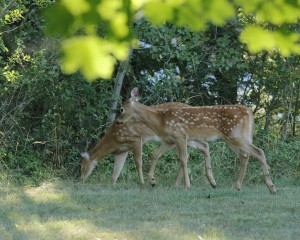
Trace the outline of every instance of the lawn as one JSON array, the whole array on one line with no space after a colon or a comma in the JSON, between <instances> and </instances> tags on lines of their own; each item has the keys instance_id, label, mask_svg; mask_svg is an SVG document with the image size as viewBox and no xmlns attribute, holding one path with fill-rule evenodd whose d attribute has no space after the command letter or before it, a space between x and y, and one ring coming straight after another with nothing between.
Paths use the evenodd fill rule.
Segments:
<instances>
[{"instance_id":1,"label":"lawn","mask_svg":"<svg viewBox=\"0 0 300 240\"><path fill-rule=\"evenodd\" d=\"M134 183L130 184L120 183L113 187L108 184L84 183L75 183L58 180L44 183L37 187L17 187L7 183L0 183L0 239L52 239L88 239L95 240L116 239L120 240L131 239L196 239L205 240L270 239L274 240L279 239L300 239L300 187L292 184L277 184L278 193L274 195L270 194L266 186L262 184L244 186L239 192L227 186L219 186L216 190L205 186L198 187L193 185L189 191L166 186L159 186L155 188L148 186L140 186Z\"/></svg>"}]
</instances>

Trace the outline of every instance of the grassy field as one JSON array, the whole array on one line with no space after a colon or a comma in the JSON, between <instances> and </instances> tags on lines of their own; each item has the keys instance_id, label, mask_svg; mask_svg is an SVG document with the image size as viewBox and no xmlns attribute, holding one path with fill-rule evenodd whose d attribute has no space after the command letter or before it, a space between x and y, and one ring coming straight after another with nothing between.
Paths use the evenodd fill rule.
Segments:
<instances>
[{"instance_id":1,"label":"grassy field","mask_svg":"<svg viewBox=\"0 0 300 240\"><path fill-rule=\"evenodd\" d=\"M214 189L194 186L188 191L165 186L154 187L120 183L114 186L91 183L77 183L58 181L44 183L38 187L17 187L1 182L0 187L0 239L57 239L88 239L95 240L116 239L120 240L131 239L198 239L202 240L273 239L300 239L300 187L292 184L277 184L278 193L274 195L270 194L264 184L245 186L238 192L231 188L224 186Z\"/></svg>"}]
</instances>

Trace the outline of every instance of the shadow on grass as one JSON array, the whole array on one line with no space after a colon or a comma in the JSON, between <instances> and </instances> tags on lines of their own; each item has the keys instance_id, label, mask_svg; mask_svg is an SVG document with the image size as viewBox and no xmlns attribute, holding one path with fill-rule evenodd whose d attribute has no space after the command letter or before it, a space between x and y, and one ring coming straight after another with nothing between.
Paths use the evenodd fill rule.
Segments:
<instances>
[{"instance_id":1,"label":"shadow on grass","mask_svg":"<svg viewBox=\"0 0 300 240\"><path fill-rule=\"evenodd\" d=\"M300 233L296 225L300 220L300 206L299 202L300 190L296 187L281 188L276 196L270 195L265 186L245 187L241 192L237 192L230 188L216 189L203 189L195 187L188 191L181 189L161 187L155 188L133 185L120 184L115 187L105 185L56 181L45 183L38 187L18 187L10 185L1 184L0 233L0 239L200 239L207 240L262 239L297 239Z\"/></svg>"},{"instance_id":2,"label":"shadow on grass","mask_svg":"<svg viewBox=\"0 0 300 240\"><path fill-rule=\"evenodd\" d=\"M157 194L162 195L161 190L153 190L136 186L132 189L121 188L123 186L113 187L107 187L91 184L56 182L43 184L39 187L31 188L18 187L10 185L1 185L1 226L0 239L71 239L75 238L80 239L142 239L174 239L175 235L195 237L195 233L191 233L179 224L176 212L161 214L160 207L167 203L167 199L159 199ZM175 190L174 197L182 191ZM167 222L160 227L160 221Z\"/></svg>"}]
</instances>

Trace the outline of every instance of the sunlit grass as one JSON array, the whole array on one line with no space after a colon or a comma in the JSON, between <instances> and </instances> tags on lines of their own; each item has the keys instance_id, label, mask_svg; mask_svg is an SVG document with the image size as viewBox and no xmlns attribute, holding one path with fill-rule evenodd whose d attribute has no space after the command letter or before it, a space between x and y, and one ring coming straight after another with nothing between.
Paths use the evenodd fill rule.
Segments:
<instances>
[{"instance_id":1,"label":"sunlit grass","mask_svg":"<svg viewBox=\"0 0 300 240\"><path fill-rule=\"evenodd\" d=\"M114 187L107 185L75 183L59 181L45 183L38 187L28 187L20 188L7 184L0 184L1 195L0 200L0 239L103 239L197 239L208 240L295 239L299 239L300 233L299 225L300 219L300 187L282 184L278 186L278 194L272 196L264 185L255 185L244 187L239 193L231 188L221 186L217 189L194 187L188 191L171 187L162 187L153 188L146 186L142 187L134 183L130 184L119 184Z\"/></svg>"}]
</instances>

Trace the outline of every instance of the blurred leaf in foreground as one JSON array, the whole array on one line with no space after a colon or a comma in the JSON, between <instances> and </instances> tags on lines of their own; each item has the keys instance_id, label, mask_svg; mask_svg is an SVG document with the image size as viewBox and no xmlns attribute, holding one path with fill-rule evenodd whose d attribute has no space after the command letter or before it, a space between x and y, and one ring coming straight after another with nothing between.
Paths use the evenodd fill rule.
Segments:
<instances>
[{"instance_id":1,"label":"blurred leaf in foreground","mask_svg":"<svg viewBox=\"0 0 300 240\"><path fill-rule=\"evenodd\" d=\"M254 53L258 53L259 51L264 50L270 51L277 50L284 56L287 56L291 54L300 54L300 47L298 43L300 39L299 35L297 33L289 32L283 29L280 29L275 31L271 31L258 26L254 26L248 25L245 29L240 36L241 41L247 44L250 51Z\"/></svg>"},{"instance_id":2,"label":"blurred leaf in foreground","mask_svg":"<svg viewBox=\"0 0 300 240\"><path fill-rule=\"evenodd\" d=\"M69 39L64 41L62 46L64 57L62 63L63 68L66 73L70 74L75 72L80 69L89 81L94 80L100 76L104 78L110 78L114 69L115 59L110 53L110 43L107 42L95 36L91 36L87 37L77 37Z\"/></svg>"}]
</instances>

